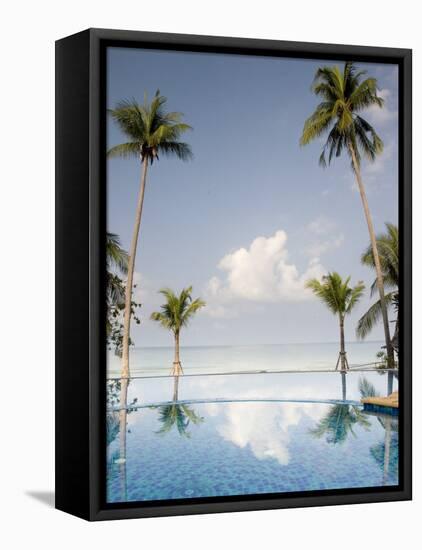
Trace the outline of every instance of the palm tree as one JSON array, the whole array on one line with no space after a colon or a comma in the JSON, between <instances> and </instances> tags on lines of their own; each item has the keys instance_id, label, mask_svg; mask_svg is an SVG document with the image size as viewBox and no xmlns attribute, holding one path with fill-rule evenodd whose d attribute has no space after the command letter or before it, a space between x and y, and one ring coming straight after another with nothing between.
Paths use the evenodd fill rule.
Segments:
<instances>
[{"instance_id":1,"label":"palm tree","mask_svg":"<svg viewBox=\"0 0 422 550\"><path fill-rule=\"evenodd\" d=\"M187 325L197 311L206 305L204 301L199 298L192 300L192 285L182 290L180 295L176 295L171 289L167 288L161 289L159 292L166 298L166 302L161 307L161 311L151 313L151 319L160 323L165 328L173 332L175 344L175 352L172 371L171 374L177 376L183 372L180 360L180 332L182 328Z\"/></svg>"},{"instance_id":2,"label":"palm tree","mask_svg":"<svg viewBox=\"0 0 422 550\"><path fill-rule=\"evenodd\" d=\"M395 349L398 349L398 318L399 296L398 290L399 284L399 263L398 248L399 244L398 231L398 227L390 223L386 223L386 232L377 236L377 245L383 277L384 285L389 291L385 296L385 302L387 306L392 305L397 313L394 335L392 340L392 344ZM357 326L356 333L359 338L363 339L370 333L374 326L382 318L381 300L377 300L359 320ZM369 246L362 255L361 260L363 264L375 270L375 264L371 245ZM371 287L371 297L376 291L376 279Z\"/></svg>"},{"instance_id":3,"label":"palm tree","mask_svg":"<svg viewBox=\"0 0 422 550\"><path fill-rule=\"evenodd\" d=\"M338 315L340 327L340 351L336 367L336 371L340 362L342 371L346 370L348 365L345 348L344 333L344 322L346 314L350 314L353 308L357 303L363 294L365 287L362 281L359 281L357 285L353 287L349 287L350 276L343 281L341 277L338 273L334 272L323 277L321 282L317 279L311 279L307 281L306 287L312 290L314 294L322 300L333 314Z\"/></svg>"},{"instance_id":4,"label":"palm tree","mask_svg":"<svg viewBox=\"0 0 422 550\"><path fill-rule=\"evenodd\" d=\"M159 161L159 154L176 157L182 160L188 160L192 155L190 146L180 140L181 135L192 127L182 122L182 114L177 112L167 112L164 107L167 100L158 90L149 104L146 95L142 105L133 100L127 100L119 102L114 109L109 111L112 117L129 141L114 146L108 152L108 157L139 158L142 165L140 183L140 188L137 201L135 221L129 253L129 257L125 295L125 304L123 329L121 377L126 380L129 376L129 352L132 287L136 253L143 206L148 167L155 160ZM124 394L126 384L122 384Z\"/></svg>"},{"instance_id":5,"label":"palm tree","mask_svg":"<svg viewBox=\"0 0 422 550\"><path fill-rule=\"evenodd\" d=\"M383 151L383 143L373 127L357 113L369 107L376 106L383 107L383 99L377 95L377 80L373 78L362 79L366 72L357 70L353 63L347 61L342 72L338 66L330 67L321 67L316 72L313 87L314 93L322 99L312 115L305 122L300 142L304 146L328 132L328 136L320 157L320 164L325 167L327 163L326 154L328 154L328 163L332 161L333 156L340 157L344 149L350 157L354 173L356 177L368 228L374 261L378 289L389 365L393 367L394 357L390 336L387 309L384 294L383 276L372 219L361 174L361 155L372 161Z\"/></svg>"}]
</instances>

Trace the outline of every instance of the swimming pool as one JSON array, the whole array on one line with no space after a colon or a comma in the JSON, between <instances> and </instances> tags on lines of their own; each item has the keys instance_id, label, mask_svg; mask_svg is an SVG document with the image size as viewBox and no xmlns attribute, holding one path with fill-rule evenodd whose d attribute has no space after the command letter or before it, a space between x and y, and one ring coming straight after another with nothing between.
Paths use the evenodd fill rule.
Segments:
<instances>
[{"instance_id":1,"label":"swimming pool","mask_svg":"<svg viewBox=\"0 0 422 550\"><path fill-rule=\"evenodd\" d=\"M107 476L107 501L111 503L272 493L344 488L391 486L398 485L398 418L364 413L359 403L361 394L371 392L386 394L388 384L396 389L397 380L383 372L352 372L345 375L332 373L297 373L197 376L147 378L131 380L128 401L132 406L125 419L126 430L121 430L122 418L115 404L110 406L108 417Z\"/></svg>"}]
</instances>

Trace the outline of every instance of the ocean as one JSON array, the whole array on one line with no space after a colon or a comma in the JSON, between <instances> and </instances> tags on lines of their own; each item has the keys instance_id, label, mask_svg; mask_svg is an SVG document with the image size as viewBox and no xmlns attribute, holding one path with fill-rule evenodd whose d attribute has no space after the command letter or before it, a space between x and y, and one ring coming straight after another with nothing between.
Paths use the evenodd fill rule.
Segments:
<instances>
[{"instance_id":1,"label":"ocean","mask_svg":"<svg viewBox=\"0 0 422 550\"><path fill-rule=\"evenodd\" d=\"M181 347L180 354L184 374L212 374L241 372L314 371L335 369L339 351L339 343L310 343L308 344L288 344L237 346L191 346ZM137 347L130 350L130 376L162 376L169 375L171 370L174 351L173 347ZM345 344L350 368L377 362L376 353L381 349L383 342L353 342ZM120 359L111 351L107 351L107 371L108 377L118 377L120 372Z\"/></svg>"}]
</instances>

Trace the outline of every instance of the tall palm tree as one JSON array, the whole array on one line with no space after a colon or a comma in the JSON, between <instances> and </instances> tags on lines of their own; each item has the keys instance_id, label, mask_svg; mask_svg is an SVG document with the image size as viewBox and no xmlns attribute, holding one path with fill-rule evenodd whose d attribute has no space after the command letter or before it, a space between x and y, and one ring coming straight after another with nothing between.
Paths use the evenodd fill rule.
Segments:
<instances>
[{"instance_id":1,"label":"tall palm tree","mask_svg":"<svg viewBox=\"0 0 422 550\"><path fill-rule=\"evenodd\" d=\"M396 225L390 223L386 223L386 232L377 236L377 244L384 283L384 287L390 291L385 296L385 301L387 306L392 305L397 313L394 335L392 341L393 347L398 350L398 329L399 285L399 253L398 248L399 244L398 229ZM377 300L359 320L356 331L358 337L364 339L372 330L374 326L382 317L381 300ZM369 246L362 255L361 260L363 264L375 270L375 264L371 245ZM376 291L376 279L371 287L371 297Z\"/></svg>"},{"instance_id":2,"label":"tall palm tree","mask_svg":"<svg viewBox=\"0 0 422 550\"><path fill-rule=\"evenodd\" d=\"M176 295L171 289L167 288L161 289L159 292L166 298L166 302L161 307L161 311L151 313L151 319L160 323L165 328L173 332L175 344L175 352L172 371L171 374L177 376L183 372L180 360L180 330L187 325L197 311L207 304L199 298L192 300L192 285L182 290L180 294Z\"/></svg>"},{"instance_id":3,"label":"tall palm tree","mask_svg":"<svg viewBox=\"0 0 422 550\"><path fill-rule=\"evenodd\" d=\"M165 107L166 99L158 90L149 104L145 93L144 104L139 104L135 100L119 102L114 109L109 110L111 116L126 137L128 141L114 146L108 152L108 157L139 158L141 166L140 188L137 201L135 221L129 253L129 257L125 295L125 304L123 330L121 377L126 380L129 376L129 352L131 309L131 301L135 260L143 206L148 167L153 164L154 160L159 160L159 154L176 157L182 160L189 160L192 155L190 147L187 143L180 141L181 135L192 127L182 122L182 114L178 112L166 112ZM124 387L128 384L121 384L124 392Z\"/></svg>"},{"instance_id":4,"label":"tall palm tree","mask_svg":"<svg viewBox=\"0 0 422 550\"><path fill-rule=\"evenodd\" d=\"M357 285L353 287L349 287L350 276L343 281L341 277L338 273L334 272L323 277L321 282L317 279L311 279L307 281L306 287L312 290L314 294L322 300L333 314L338 315L340 327L340 351L336 367L336 371L340 361L341 369L343 372L348 366L345 348L344 329L344 324L345 316L350 313L361 297L364 291L365 287L362 281L359 281Z\"/></svg>"},{"instance_id":5,"label":"tall palm tree","mask_svg":"<svg viewBox=\"0 0 422 550\"><path fill-rule=\"evenodd\" d=\"M328 132L328 136L320 157L320 164L325 167L327 163L326 154L329 164L334 156L339 157L344 150L349 155L357 182L367 223L374 260L383 322L389 367L394 365L394 355L390 337L387 307L385 302L382 270L376 240L374 229L361 172L361 155L372 161L383 151L383 142L374 129L359 113L368 107L377 106L381 108L383 104L383 99L377 95L377 80L373 78L362 78L367 72L358 71L353 63L347 61L342 72L338 66L330 67L321 67L316 72L313 87L314 93L322 99L313 113L305 122L300 142L304 145L308 144Z\"/></svg>"}]
</instances>

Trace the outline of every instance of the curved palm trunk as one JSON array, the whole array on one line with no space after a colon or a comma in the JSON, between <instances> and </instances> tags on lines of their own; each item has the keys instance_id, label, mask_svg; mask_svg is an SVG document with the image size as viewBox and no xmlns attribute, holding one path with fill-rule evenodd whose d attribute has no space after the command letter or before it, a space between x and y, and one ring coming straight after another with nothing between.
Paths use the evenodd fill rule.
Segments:
<instances>
[{"instance_id":1,"label":"curved palm trunk","mask_svg":"<svg viewBox=\"0 0 422 550\"><path fill-rule=\"evenodd\" d=\"M175 336L175 352L173 364L172 374L176 376L178 376L183 373L183 370L181 366L180 357L180 333L176 331Z\"/></svg>"},{"instance_id":2,"label":"curved palm trunk","mask_svg":"<svg viewBox=\"0 0 422 550\"><path fill-rule=\"evenodd\" d=\"M136 211L135 222L129 254L128 269L125 293L125 300L124 319L123 330L122 353L122 361L121 376L123 379L129 377L129 350L130 332L131 310L133 280L136 252L142 214L148 163L148 159L146 156L142 163L142 168L141 179Z\"/></svg>"},{"instance_id":3,"label":"curved palm trunk","mask_svg":"<svg viewBox=\"0 0 422 550\"><path fill-rule=\"evenodd\" d=\"M362 179L359 165L353 146L349 143L349 148L361 198L364 210L370 238L376 272L377 286L380 298L381 307L384 329L385 339L387 354L387 362L388 368L394 368L394 355L390 335L388 317L384 291L384 285L375 233L364 186Z\"/></svg>"}]
</instances>

